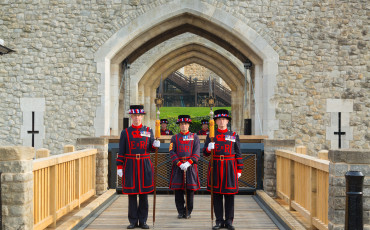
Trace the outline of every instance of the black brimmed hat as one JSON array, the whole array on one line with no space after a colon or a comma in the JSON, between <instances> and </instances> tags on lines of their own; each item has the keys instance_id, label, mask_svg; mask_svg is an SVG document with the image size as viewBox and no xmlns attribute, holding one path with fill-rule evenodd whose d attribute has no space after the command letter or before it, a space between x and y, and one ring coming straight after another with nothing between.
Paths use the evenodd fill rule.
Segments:
<instances>
[{"instance_id":1,"label":"black brimmed hat","mask_svg":"<svg viewBox=\"0 0 370 230\"><path fill-rule=\"evenodd\" d=\"M192 121L189 115L179 115L176 124L178 124L182 122L186 122L190 124L192 123Z\"/></svg>"},{"instance_id":2,"label":"black brimmed hat","mask_svg":"<svg viewBox=\"0 0 370 230\"><path fill-rule=\"evenodd\" d=\"M129 110L129 114L145 114L144 107L143 105L131 105Z\"/></svg>"},{"instance_id":3,"label":"black brimmed hat","mask_svg":"<svg viewBox=\"0 0 370 230\"><path fill-rule=\"evenodd\" d=\"M201 119L201 124L209 124L209 120L203 119L202 121Z\"/></svg>"},{"instance_id":4,"label":"black brimmed hat","mask_svg":"<svg viewBox=\"0 0 370 230\"><path fill-rule=\"evenodd\" d=\"M161 119L160 122L161 125L163 123L168 124L168 120L166 119Z\"/></svg>"},{"instance_id":5,"label":"black brimmed hat","mask_svg":"<svg viewBox=\"0 0 370 230\"><path fill-rule=\"evenodd\" d=\"M224 109L218 109L220 110L216 110L214 113L214 119L216 120L218 118L227 118L230 122L231 120L231 116L230 118L228 110Z\"/></svg>"}]
</instances>

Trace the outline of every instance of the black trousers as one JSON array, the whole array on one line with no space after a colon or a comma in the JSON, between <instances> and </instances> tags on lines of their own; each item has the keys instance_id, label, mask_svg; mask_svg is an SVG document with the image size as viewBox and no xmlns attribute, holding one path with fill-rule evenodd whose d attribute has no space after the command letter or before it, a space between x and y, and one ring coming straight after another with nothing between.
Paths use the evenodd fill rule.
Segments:
<instances>
[{"instance_id":1,"label":"black trousers","mask_svg":"<svg viewBox=\"0 0 370 230\"><path fill-rule=\"evenodd\" d=\"M186 212L184 195L184 190L175 190L175 202L177 210L179 214L185 214ZM187 203L188 213L186 214L190 215L193 209L193 208L194 190L187 190Z\"/></svg>"},{"instance_id":2,"label":"black trousers","mask_svg":"<svg viewBox=\"0 0 370 230\"><path fill-rule=\"evenodd\" d=\"M128 217L130 224L138 224L138 220L140 225L141 224L146 223L148 216L149 205L148 204L148 195L146 194L139 194L139 206L137 203L137 196L136 194L134 195L128 195L128 200L129 204L128 211Z\"/></svg>"},{"instance_id":3,"label":"black trousers","mask_svg":"<svg viewBox=\"0 0 370 230\"><path fill-rule=\"evenodd\" d=\"M229 195L225 194L220 194L214 193L214 211L216 218L216 224L221 224L232 225L234 217L234 195L232 194ZM223 198L225 198L225 219L223 218L224 208L223 202Z\"/></svg>"}]
</instances>

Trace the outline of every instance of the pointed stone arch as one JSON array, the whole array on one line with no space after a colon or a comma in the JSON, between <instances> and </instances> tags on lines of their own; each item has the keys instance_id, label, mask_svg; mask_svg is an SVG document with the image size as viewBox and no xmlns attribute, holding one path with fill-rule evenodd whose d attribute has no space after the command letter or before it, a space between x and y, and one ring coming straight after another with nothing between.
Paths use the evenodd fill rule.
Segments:
<instances>
[{"instance_id":1,"label":"pointed stone arch","mask_svg":"<svg viewBox=\"0 0 370 230\"><path fill-rule=\"evenodd\" d=\"M234 130L240 132L241 130L238 124L242 122L243 108L244 82L240 80L243 79L243 73L232 63L226 58L215 51L200 44L189 44L173 50L154 62L154 64L147 69L138 83L138 92L141 96L141 100L136 101L140 104L144 104L146 108L152 108L147 111L147 121L152 125L155 118L155 107L152 107L155 96L156 89L159 85L160 80L160 76L166 77L173 72L186 65L196 63L206 67L215 73L228 83L232 91L232 105L233 115L232 126Z\"/></svg>"},{"instance_id":2,"label":"pointed stone arch","mask_svg":"<svg viewBox=\"0 0 370 230\"><path fill-rule=\"evenodd\" d=\"M257 33L243 21L228 13L206 3L193 0L184 1L176 0L171 3L167 4L166 8L160 7L151 10L139 16L114 34L101 46L95 54L95 60L97 64L97 70L101 75L101 81L98 92L101 96L101 104L97 109L95 122L96 136L109 134L109 127L118 126L118 109L114 105L114 96L114 92L119 90L110 87L118 88L119 70L119 63L134 53L143 49L143 45L150 47L157 44L164 38L158 39L163 35L170 37L180 33L192 32L208 39L224 48L244 62L246 57L253 62L256 88L256 103L262 122L260 130L256 130L255 134L265 134L273 138L273 131L278 128L278 122L275 118L275 107L273 100L279 57L276 51L268 44L264 38Z\"/></svg>"}]
</instances>

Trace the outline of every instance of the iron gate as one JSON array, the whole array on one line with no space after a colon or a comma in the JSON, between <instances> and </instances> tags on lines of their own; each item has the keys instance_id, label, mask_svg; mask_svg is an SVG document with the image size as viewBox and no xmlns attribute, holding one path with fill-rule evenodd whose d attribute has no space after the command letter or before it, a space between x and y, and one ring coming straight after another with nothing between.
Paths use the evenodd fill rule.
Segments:
<instances>
[{"instance_id":1,"label":"iron gate","mask_svg":"<svg viewBox=\"0 0 370 230\"><path fill-rule=\"evenodd\" d=\"M262 189L263 157L263 143L241 143L242 158L244 166L241 177L239 179L239 192L253 192L257 189ZM157 180L157 191L171 191L169 188L169 181L172 163L168 153L169 143L161 143L158 153ZM121 178L117 176L116 169L116 159L118 151L118 143L109 143L109 169L108 178L109 188L116 188L118 194L122 192ZM202 154L198 162L198 171L201 187L200 191L206 191L207 176L208 164L210 157L204 157ZM151 159L154 164L155 153L151 153ZM204 143L200 143L200 148L202 151Z\"/></svg>"}]
</instances>

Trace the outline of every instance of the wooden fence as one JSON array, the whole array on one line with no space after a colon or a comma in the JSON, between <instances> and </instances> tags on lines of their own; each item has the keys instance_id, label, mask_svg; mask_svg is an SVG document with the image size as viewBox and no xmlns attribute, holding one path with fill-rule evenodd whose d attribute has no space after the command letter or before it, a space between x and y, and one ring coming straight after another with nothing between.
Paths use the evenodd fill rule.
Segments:
<instances>
[{"instance_id":1,"label":"wooden fence","mask_svg":"<svg viewBox=\"0 0 370 230\"><path fill-rule=\"evenodd\" d=\"M318 159L314 157L293 152L286 150L276 150L277 195L288 203L290 209L298 211L309 223L312 229L328 229L328 221L329 171L329 161Z\"/></svg>"},{"instance_id":2,"label":"wooden fence","mask_svg":"<svg viewBox=\"0 0 370 230\"><path fill-rule=\"evenodd\" d=\"M33 196L34 230L43 229L49 226L56 226L56 221L63 216L77 207L83 202L95 195L95 183L96 159L97 149L88 149L85 150L62 154L39 159L33 161L33 173L34 179Z\"/></svg>"}]
</instances>

